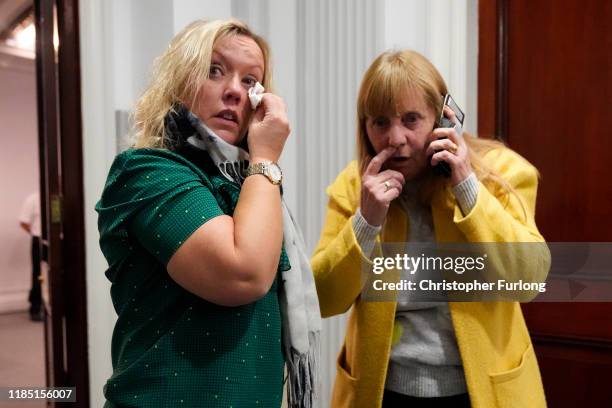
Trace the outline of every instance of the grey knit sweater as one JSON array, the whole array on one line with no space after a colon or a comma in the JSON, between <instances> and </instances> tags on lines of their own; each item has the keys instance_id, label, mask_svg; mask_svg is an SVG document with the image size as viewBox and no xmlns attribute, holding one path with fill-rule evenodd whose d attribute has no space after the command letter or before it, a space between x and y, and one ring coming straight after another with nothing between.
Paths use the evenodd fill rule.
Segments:
<instances>
[{"instance_id":1,"label":"grey knit sweater","mask_svg":"<svg viewBox=\"0 0 612 408\"><path fill-rule=\"evenodd\" d=\"M396 314L396 326L400 325L401 337L392 347L386 381L386 388L392 391L407 395L419 397L439 397L455 395L467 392L461 360L447 302L414 302L409 299L409 292L402 292L398 295ZM410 231L405 241L418 242L433 242L435 238L430 208L420 205L415 198L419 184L409 182L398 199L409 219ZM369 225L358 210L353 220L353 228L357 239L365 256L370 256L374 248L375 238L382 228ZM476 203L479 186L476 176L472 174L452 190L463 213L468 214Z\"/></svg>"}]
</instances>

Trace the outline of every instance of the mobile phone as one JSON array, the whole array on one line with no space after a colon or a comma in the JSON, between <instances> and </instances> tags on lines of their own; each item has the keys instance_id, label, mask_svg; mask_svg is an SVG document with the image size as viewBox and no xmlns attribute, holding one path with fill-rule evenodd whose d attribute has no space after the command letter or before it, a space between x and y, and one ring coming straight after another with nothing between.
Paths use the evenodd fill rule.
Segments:
<instances>
[{"instance_id":1,"label":"mobile phone","mask_svg":"<svg viewBox=\"0 0 612 408\"><path fill-rule=\"evenodd\" d=\"M444 98L443 105L440 116L436 123L435 128L450 128L455 126L444 114L444 106L448 106L454 113L458 122L463 125L465 116L464 112L461 110L450 94L446 94ZM434 166L433 169L435 174L441 175L445 177L450 177L452 172L451 168L449 164L445 162L441 162Z\"/></svg>"}]
</instances>

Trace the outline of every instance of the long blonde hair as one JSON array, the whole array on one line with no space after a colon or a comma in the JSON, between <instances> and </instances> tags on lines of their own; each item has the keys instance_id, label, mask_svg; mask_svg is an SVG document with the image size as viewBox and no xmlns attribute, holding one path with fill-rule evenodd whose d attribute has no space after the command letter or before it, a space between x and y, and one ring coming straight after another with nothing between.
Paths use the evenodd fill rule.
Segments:
<instances>
[{"instance_id":1,"label":"long blonde hair","mask_svg":"<svg viewBox=\"0 0 612 408\"><path fill-rule=\"evenodd\" d=\"M442 108L444 95L448 93L447 87L441 75L429 60L417 52L410 50L401 51L387 51L378 56L367 70L361 83L357 101L357 148L358 164L362 175L372 157L376 154L366 132L366 117L385 115L389 112L397 112L407 91L424 97L425 102L435 113L436 118L440 116ZM482 157L486 152L504 147L503 143L487 139L476 138L464 132L469 151L469 158L476 177L489 188L501 188L507 200L509 193L515 193L514 189L497 173L483 162ZM424 191L424 195L430 197L433 189L440 187L443 181L440 177L431 179L432 183L427 183L430 188Z\"/></svg>"},{"instance_id":2,"label":"long blonde hair","mask_svg":"<svg viewBox=\"0 0 612 408\"><path fill-rule=\"evenodd\" d=\"M157 58L150 84L136 104L133 119L136 130L134 147L139 148L148 147L165 149L167 136L164 125L164 118L177 102L193 104L203 81L208 78L212 53L217 42L229 36L239 35L246 36L254 40L261 50L264 58L264 75L262 84L267 91L271 88L270 50L265 40L251 31L246 24L236 19L210 21L196 20L187 26L173 38L165 52Z\"/></svg>"}]
</instances>

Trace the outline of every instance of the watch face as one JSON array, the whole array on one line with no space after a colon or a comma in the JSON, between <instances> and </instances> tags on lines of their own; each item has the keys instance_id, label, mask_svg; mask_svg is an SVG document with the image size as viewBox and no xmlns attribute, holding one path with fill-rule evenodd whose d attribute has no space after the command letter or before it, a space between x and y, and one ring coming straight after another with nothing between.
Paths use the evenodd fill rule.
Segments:
<instances>
[{"instance_id":1,"label":"watch face","mask_svg":"<svg viewBox=\"0 0 612 408\"><path fill-rule=\"evenodd\" d=\"M272 178L276 181L280 181L282 178L282 173L280 169L277 165L273 164L272 163L269 167L269 173Z\"/></svg>"}]
</instances>

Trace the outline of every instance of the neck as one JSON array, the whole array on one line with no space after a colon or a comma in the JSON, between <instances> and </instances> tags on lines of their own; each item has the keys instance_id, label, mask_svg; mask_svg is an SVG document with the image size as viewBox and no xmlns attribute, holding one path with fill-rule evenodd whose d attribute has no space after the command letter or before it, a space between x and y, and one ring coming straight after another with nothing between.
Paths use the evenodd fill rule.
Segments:
<instances>
[{"instance_id":1,"label":"neck","mask_svg":"<svg viewBox=\"0 0 612 408\"><path fill-rule=\"evenodd\" d=\"M440 177L435 175L430 170L425 170L415 177L406 181L400 197L408 200L417 202L421 205L429 205L435 190L442 187Z\"/></svg>"}]
</instances>

